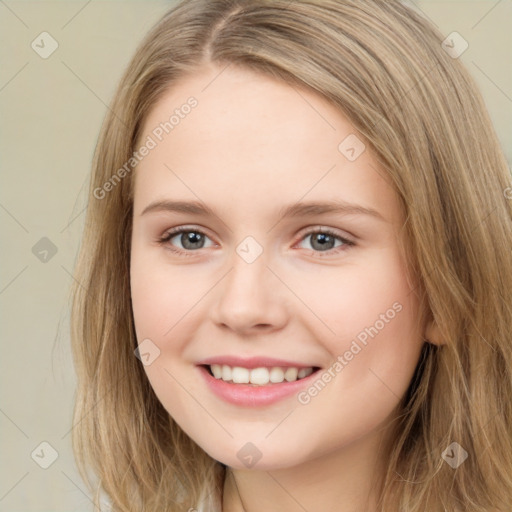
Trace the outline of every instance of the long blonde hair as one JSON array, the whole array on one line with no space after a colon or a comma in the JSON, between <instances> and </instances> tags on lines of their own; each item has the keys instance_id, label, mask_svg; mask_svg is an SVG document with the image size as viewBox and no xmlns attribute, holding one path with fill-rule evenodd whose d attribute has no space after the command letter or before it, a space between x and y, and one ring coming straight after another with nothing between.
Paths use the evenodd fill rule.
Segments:
<instances>
[{"instance_id":1,"label":"long blonde hair","mask_svg":"<svg viewBox=\"0 0 512 512\"><path fill-rule=\"evenodd\" d=\"M100 508L100 494L107 494L114 511L184 511L203 501L206 511L220 511L226 466L212 459L181 430L157 399L133 350L137 347L131 308L129 275L134 173L127 171L114 181L113 176L134 154L147 112L172 85L207 63L242 66L315 91L333 103L361 133L394 184L406 216L404 231L408 260L419 280L424 316L434 319L444 344L437 349L427 342L415 375L401 405L403 412L389 453L380 504L384 512L509 511L512 500L512 193L511 177L480 94L465 68L442 47L443 36L415 11L396 0L187 0L174 7L147 35L124 73L104 122L95 153L84 234L75 272L72 311L72 346L78 381L72 436L73 447L80 471ZM442 452L455 441L468 453L468 459L455 470L442 460Z\"/></svg>"}]
</instances>

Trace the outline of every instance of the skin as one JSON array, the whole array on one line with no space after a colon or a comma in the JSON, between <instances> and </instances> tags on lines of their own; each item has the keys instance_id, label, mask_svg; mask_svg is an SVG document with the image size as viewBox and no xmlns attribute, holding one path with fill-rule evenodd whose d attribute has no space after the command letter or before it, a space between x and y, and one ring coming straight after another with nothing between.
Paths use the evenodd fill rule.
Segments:
<instances>
[{"instance_id":1,"label":"skin","mask_svg":"<svg viewBox=\"0 0 512 512\"><path fill-rule=\"evenodd\" d=\"M419 303L399 245L399 230L403 222L398 197L368 148L352 163L338 149L339 143L357 131L336 108L317 94L235 66L221 68L210 65L172 86L148 114L141 141L192 95L199 103L139 164L135 176L131 269L132 304L138 341L149 339L160 349L160 355L144 369L157 397L181 428L212 457L231 468L225 486L223 510L231 512L320 510L336 512L375 511L375 478L382 474L381 450L388 441L399 401L408 387L426 337L434 338L433 327L418 325ZM268 407L239 407L223 401L209 390L195 366L199 360L217 355L266 356L303 362L326 369L348 350L359 332L372 325L397 302L402 310L306 405L299 403L296 394ZM346 201L377 210L383 219L364 214L330 213L281 219L279 209L298 201ZM212 216L164 211L143 212L150 203L161 200L202 201L216 213ZM203 248L185 248L180 234L165 243L158 242L170 229L181 226L206 232ZM263 253L250 265L236 253L236 247L249 235L263 248ZM325 227L356 244L347 246L337 239L322 252L313 235ZM263 457L249 470L236 455L247 442L254 443ZM171 248L188 252L188 257L171 252Z\"/></svg>"}]
</instances>

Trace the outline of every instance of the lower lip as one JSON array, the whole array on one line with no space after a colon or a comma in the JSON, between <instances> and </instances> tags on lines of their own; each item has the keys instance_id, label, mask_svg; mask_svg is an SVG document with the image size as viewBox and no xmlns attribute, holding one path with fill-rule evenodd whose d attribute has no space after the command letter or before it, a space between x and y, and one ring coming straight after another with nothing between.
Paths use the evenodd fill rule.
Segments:
<instances>
[{"instance_id":1,"label":"lower lip","mask_svg":"<svg viewBox=\"0 0 512 512\"><path fill-rule=\"evenodd\" d=\"M207 368L199 366L199 370L211 390L219 397L228 402L239 406L252 407L268 406L299 392L303 388L308 385L318 372L318 370L307 377L293 382L286 382L261 386L256 386L248 384L235 384L226 382L221 379L217 379L210 374Z\"/></svg>"}]
</instances>

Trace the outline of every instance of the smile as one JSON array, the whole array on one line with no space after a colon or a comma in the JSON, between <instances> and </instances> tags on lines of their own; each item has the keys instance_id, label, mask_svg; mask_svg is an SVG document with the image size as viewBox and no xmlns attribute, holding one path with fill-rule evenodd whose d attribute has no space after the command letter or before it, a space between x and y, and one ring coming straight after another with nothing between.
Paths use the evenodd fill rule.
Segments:
<instances>
[{"instance_id":1,"label":"smile","mask_svg":"<svg viewBox=\"0 0 512 512\"><path fill-rule=\"evenodd\" d=\"M304 378L312 374L316 368L312 367L301 368L293 367L260 367L251 369L238 366L233 367L228 365L213 364L207 366L212 376L217 379L236 384L251 384L257 386L263 386L271 384L279 384L285 382L293 382Z\"/></svg>"},{"instance_id":2,"label":"smile","mask_svg":"<svg viewBox=\"0 0 512 512\"><path fill-rule=\"evenodd\" d=\"M221 356L200 361L196 366L210 391L216 396L224 401L234 405L250 408L268 406L287 398L295 395L309 385L316 374L321 368L317 366L309 366L302 363L263 357L242 358L234 356Z\"/></svg>"}]
</instances>

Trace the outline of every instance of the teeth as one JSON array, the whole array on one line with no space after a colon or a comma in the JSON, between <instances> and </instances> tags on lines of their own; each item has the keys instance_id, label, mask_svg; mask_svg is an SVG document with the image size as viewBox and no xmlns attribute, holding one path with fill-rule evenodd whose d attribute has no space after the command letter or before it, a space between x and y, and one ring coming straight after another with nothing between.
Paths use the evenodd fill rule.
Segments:
<instances>
[{"instance_id":1,"label":"teeth","mask_svg":"<svg viewBox=\"0 0 512 512\"><path fill-rule=\"evenodd\" d=\"M280 383L284 381L284 371L279 367L275 367L270 370L269 374L269 378L270 382L275 383Z\"/></svg>"},{"instance_id":2,"label":"teeth","mask_svg":"<svg viewBox=\"0 0 512 512\"><path fill-rule=\"evenodd\" d=\"M271 383L275 384L285 382L283 381L292 382L307 377L313 373L313 367L304 368L288 367L285 368L277 367L268 368L262 367L251 369L240 367L232 367L225 365L211 364L210 368L214 378L223 380L227 382L250 384L261 386Z\"/></svg>"},{"instance_id":3,"label":"teeth","mask_svg":"<svg viewBox=\"0 0 512 512\"><path fill-rule=\"evenodd\" d=\"M286 381L291 382L297 380L298 373L298 369L296 368L291 367L287 368L284 374L284 377Z\"/></svg>"},{"instance_id":4,"label":"teeth","mask_svg":"<svg viewBox=\"0 0 512 512\"><path fill-rule=\"evenodd\" d=\"M261 385L265 385L269 383L270 378L268 369L264 368L257 368L251 370L249 379L252 384Z\"/></svg>"},{"instance_id":5,"label":"teeth","mask_svg":"<svg viewBox=\"0 0 512 512\"><path fill-rule=\"evenodd\" d=\"M313 372L313 368L301 368L298 372L298 378L300 379L308 376Z\"/></svg>"},{"instance_id":6,"label":"teeth","mask_svg":"<svg viewBox=\"0 0 512 512\"><path fill-rule=\"evenodd\" d=\"M248 369L240 367L234 367L232 370L232 381L235 383L249 383L250 379L250 372Z\"/></svg>"},{"instance_id":7,"label":"teeth","mask_svg":"<svg viewBox=\"0 0 512 512\"><path fill-rule=\"evenodd\" d=\"M231 367L227 366L228 365L223 365L222 368L222 374L221 376L222 380L229 381L232 379L232 371Z\"/></svg>"},{"instance_id":8,"label":"teeth","mask_svg":"<svg viewBox=\"0 0 512 512\"><path fill-rule=\"evenodd\" d=\"M223 372L221 365L220 365L215 364L210 366L212 372L215 378L219 379L222 378Z\"/></svg>"}]
</instances>

